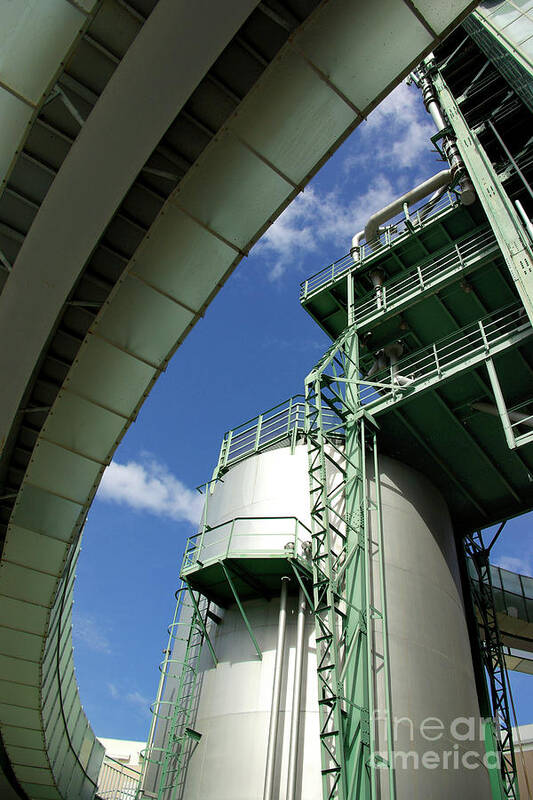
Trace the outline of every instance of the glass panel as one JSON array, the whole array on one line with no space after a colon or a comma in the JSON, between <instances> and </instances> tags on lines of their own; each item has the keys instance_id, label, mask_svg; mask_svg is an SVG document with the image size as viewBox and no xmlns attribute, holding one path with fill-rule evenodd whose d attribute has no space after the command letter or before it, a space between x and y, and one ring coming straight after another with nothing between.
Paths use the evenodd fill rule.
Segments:
<instances>
[{"instance_id":1,"label":"glass panel","mask_svg":"<svg viewBox=\"0 0 533 800\"><path fill-rule=\"evenodd\" d=\"M509 591L521 595L522 593L522 587L520 581L520 577L516 573L510 572L506 570L500 569L500 572L502 580L502 584L505 591Z\"/></svg>"},{"instance_id":2,"label":"glass panel","mask_svg":"<svg viewBox=\"0 0 533 800\"><path fill-rule=\"evenodd\" d=\"M500 589L494 588L493 594L494 598L494 604L497 612L501 612L506 613L506 605L504 595Z\"/></svg>"},{"instance_id":3,"label":"glass panel","mask_svg":"<svg viewBox=\"0 0 533 800\"><path fill-rule=\"evenodd\" d=\"M521 578L523 590L524 594L529 598L533 598L533 578L529 576L522 575Z\"/></svg>"},{"instance_id":4,"label":"glass panel","mask_svg":"<svg viewBox=\"0 0 533 800\"><path fill-rule=\"evenodd\" d=\"M491 565L490 569L491 573L491 578L493 587L501 588L502 584L501 585L500 571L498 567Z\"/></svg>"},{"instance_id":5,"label":"glass panel","mask_svg":"<svg viewBox=\"0 0 533 800\"><path fill-rule=\"evenodd\" d=\"M521 619L526 618L526 609L523 597L515 594L505 593L505 599L507 612L510 616Z\"/></svg>"},{"instance_id":6,"label":"glass panel","mask_svg":"<svg viewBox=\"0 0 533 800\"><path fill-rule=\"evenodd\" d=\"M533 622L533 599L531 598L526 598L525 602L527 613L527 618L528 622Z\"/></svg>"}]
</instances>

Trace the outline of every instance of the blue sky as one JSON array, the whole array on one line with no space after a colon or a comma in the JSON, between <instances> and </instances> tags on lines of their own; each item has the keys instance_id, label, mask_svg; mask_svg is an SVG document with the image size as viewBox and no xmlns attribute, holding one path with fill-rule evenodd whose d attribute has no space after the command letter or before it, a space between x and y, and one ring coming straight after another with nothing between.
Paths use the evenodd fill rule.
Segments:
<instances>
[{"instance_id":1,"label":"blue sky","mask_svg":"<svg viewBox=\"0 0 533 800\"><path fill-rule=\"evenodd\" d=\"M403 84L355 131L244 260L171 361L118 450L90 512L77 573L74 614L75 660L83 705L98 736L145 740L150 722L149 704L155 696L159 674L157 668L166 644L166 628L171 619L185 537L194 533L202 501L195 488L210 478L224 431L303 390L303 379L330 342L299 305L299 282L348 251L352 235L363 227L369 214L442 167L428 140L434 131L416 90ZM532 523L524 519L510 522L493 552L496 562L532 575L533 549L526 525ZM512 677L521 722L533 722L532 679L518 674Z\"/></svg>"}]
</instances>

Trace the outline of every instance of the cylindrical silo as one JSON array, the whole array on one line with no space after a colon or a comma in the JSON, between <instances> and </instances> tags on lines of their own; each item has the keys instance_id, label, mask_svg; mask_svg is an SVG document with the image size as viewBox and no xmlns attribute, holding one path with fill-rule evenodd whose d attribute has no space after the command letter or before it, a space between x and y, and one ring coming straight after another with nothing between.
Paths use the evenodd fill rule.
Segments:
<instances>
[{"instance_id":1,"label":"cylindrical silo","mask_svg":"<svg viewBox=\"0 0 533 800\"><path fill-rule=\"evenodd\" d=\"M284 648L281 658L281 685L271 798L287 799L291 730L298 731L296 780L292 783L297 800L321 800L322 794L314 620L308 608L304 625L299 727L291 719L297 643L298 594L303 592L285 555L296 556L303 565L309 556L310 527L307 447L299 444L252 455L231 467L207 496L206 527L185 571L198 590L205 579L219 598L226 578L217 565L224 561L234 584L240 586L239 601L225 589L226 607L211 637L218 661L216 668L205 647L201 659L199 702L193 728L202 737L192 746L185 769L184 796L189 800L263 800L278 634L282 578L290 578ZM486 769L480 762L485 749L480 738L479 713L452 528L447 508L439 492L420 474L391 458L379 459L384 544L385 584L388 610L390 686L394 739L396 796L399 800L465 798L481 800L491 796ZM379 668L373 678L378 716L383 692L383 677ZM373 623L373 649L382 651L380 620ZM372 463L368 463L369 494L375 496ZM378 798L389 798L387 785L378 781ZM378 749L383 743L380 737L383 726L378 720ZM375 513L369 514L374 538Z\"/></svg>"}]
</instances>

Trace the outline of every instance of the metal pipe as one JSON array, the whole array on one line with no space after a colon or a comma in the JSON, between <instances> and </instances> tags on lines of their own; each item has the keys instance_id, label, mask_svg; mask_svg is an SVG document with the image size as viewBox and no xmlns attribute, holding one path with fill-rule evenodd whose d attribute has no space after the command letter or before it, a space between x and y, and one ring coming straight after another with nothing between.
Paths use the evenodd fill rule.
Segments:
<instances>
[{"instance_id":1,"label":"metal pipe","mask_svg":"<svg viewBox=\"0 0 533 800\"><path fill-rule=\"evenodd\" d=\"M440 132L447 126L434 88L432 83L426 75L420 75L418 79L417 85L422 91L424 105L430 114L437 129Z\"/></svg>"},{"instance_id":2,"label":"metal pipe","mask_svg":"<svg viewBox=\"0 0 533 800\"><path fill-rule=\"evenodd\" d=\"M372 215L368 221L365 227L364 233L367 244L371 242L377 237L379 226L393 217L403 209L404 203L410 205L422 199L431 193L442 187L450 185L453 179L455 171L451 169L443 170L407 192L403 195Z\"/></svg>"},{"instance_id":3,"label":"metal pipe","mask_svg":"<svg viewBox=\"0 0 533 800\"><path fill-rule=\"evenodd\" d=\"M518 211L523 221L530 238L533 243L533 225L526 212L519 200L515 200L515 204Z\"/></svg>"},{"instance_id":4,"label":"metal pipe","mask_svg":"<svg viewBox=\"0 0 533 800\"><path fill-rule=\"evenodd\" d=\"M385 275L384 271L381 269L375 269L370 272L369 276L372 282L375 292L377 308L380 309L383 304L382 289L384 281Z\"/></svg>"},{"instance_id":5,"label":"metal pipe","mask_svg":"<svg viewBox=\"0 0 533 800\"><path fill-rule=\"evenodd\" d=\"M355 234L352 238L352 245L350 249L350 252L355 263L361 260L360 255L360 243L363 238L365 238L365 230L361 230ZM379 228L376 234L381 234L383 229Z\"/></svg>"},{"instance_id":6,"label":"metal pipe","mask_svg":"<svg viewBox=\"0 0 533 800\"><path fill-rule=\"evenodd\" d=\"M379 468L376 433L373 433L373 456L377 530L377 536L381 597L382 636L384 683L384 689L386 712L387 749L389 785L389 800L395 800L396 794L393 765L393 747L392 702L390 681L389 644L386 585L384 550L382 505L381 500L381 477Z\"/></svg>"},{"instance_id":7,"label":"metal pipe","mask_svg":"<svg viewBox=\"0 0 533 800\"><path fill-rule=\"evenodd\" d=\"M508 411L507 413L510 420L515 423L520 424L533 429L533 416L521 412L513 411ZM500 416L497 406L484 402L476 402L471 404L471 407L475 410L498 417Z\"/></svg>"},{"instance_id":8,"label":"metal pipe","mask_svg":"<svg viewBox=\"0 0 533 800\"><path fill-rule=\"evenodd\" d=\"M293 693L291 717L291 723L289 757L287 793L287 800L295 800L296 794L296 786L298 755L299 732L300 724L301 692L303 665L304 637L305 628L306 602L303 590L300 586L298 601L298 610L295 659Z\"/></svg>"},{"instance_id":9,"label":"metal pipe","mask_svg":"<svg viewBox=\"0 0 533 800\"><path fill-rule=\"evenodd\" d=\"M449 170L443 170L412 189L370 217L365 227L364 234L367 243L371 242L377 237L380 225L393 217L402 210L405 204L410 205L422 199L432 192L437 192L452 184L457 177L458 173L467 173L456 143L453 139L447 138L442 146L450 165ZM446 123L432 83L426 76L422 76L418 84L422 90L425 105L439 131L446 129ZM471 205L475 200L475 190L468 176L464 174L460 177L461 201L463 205ZM359 253L360 242L363 236L361 231L353 237L351 252L355 260L355 252Z\"/></svg>"},{"instance_id":10,"label":"metal pipe","mask_svg":"<svg viewBox=\"0 0 533 800\"><path fill-rule=\"evenodd\" d=\"M426 217L432 210L438 201L446 192L448 187L442 186L433 194L427 204L423 207L419 209L418 214L420 221L423 221Z\"/></svg>"},{"instance_id":11,"label":"metal pipe","mask_svg":"<svg viewBox=\"0 0 533 800\"><path fill-rule=\"evenodd\" d=\"M263 800L273 800L275 762L276 753L281 689L281 683L284 654L287 608L287 595L289 578L285 575L281 580L280 606L273 686L267 753Z\"/></svg>"},{"instance_id":12,"label":"metal pipe","mask_svg":"<svg viewBox=\"0 0 533 800\"><path fill-rule=\"evenodd\" d=\"M459 183L461 190L461 203L466 206L471 205L475 200L476 195L474 187L468 175L462 158L459 152L456 141L452 137L448 136L443 140L443 150L454 174L461 173ZM424 104L427 110L430 114L436 127L439 132L446 128L446 122L433 84L427 75L422 75L419 83L419 87L422 91Z\"/></svg>"},{"instance_id":13,"label":"metal pipe","mask_svg":"<svg viewBox=\"0 0 533 800\"><path fill-rule=\"evenodd\" d=\"M386 357L388 357L390 365L391 384L396 384L400 386L408 386L412 383L412 379L403 376L398 373L398 361L403 352L403 344L400 342L395 342L388 345L384 348L384 353Z\"/></svg>"}]
</instances>

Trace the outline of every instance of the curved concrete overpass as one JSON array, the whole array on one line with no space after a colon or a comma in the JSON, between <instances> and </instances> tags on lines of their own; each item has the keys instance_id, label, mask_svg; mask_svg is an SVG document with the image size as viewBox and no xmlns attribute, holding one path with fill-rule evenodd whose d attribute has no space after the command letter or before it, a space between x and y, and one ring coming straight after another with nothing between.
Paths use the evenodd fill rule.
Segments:
<instances>
[{"instance_id":1,"label":"curved concrete overpass","mask_svg":"<svg viewBox=\"0 0 533 800\"><path fill-rule=\"evenodd\" d=\"M0 139L0 169L3 181L0 202L0 369L4 379L0 407L1 618L0 791L5 798L92 797L101 754L79 702L72 659L70 616L75 560L82 525L104 469L160 372L242 257L356 125L475 4L461 0L438 5L430 0L382 0L374 4L343 0L234 0L218 4L203 0L18 0L2 7L4 29L0 39L0 101L7 124Z\"/></svg>"}]
</instances>

